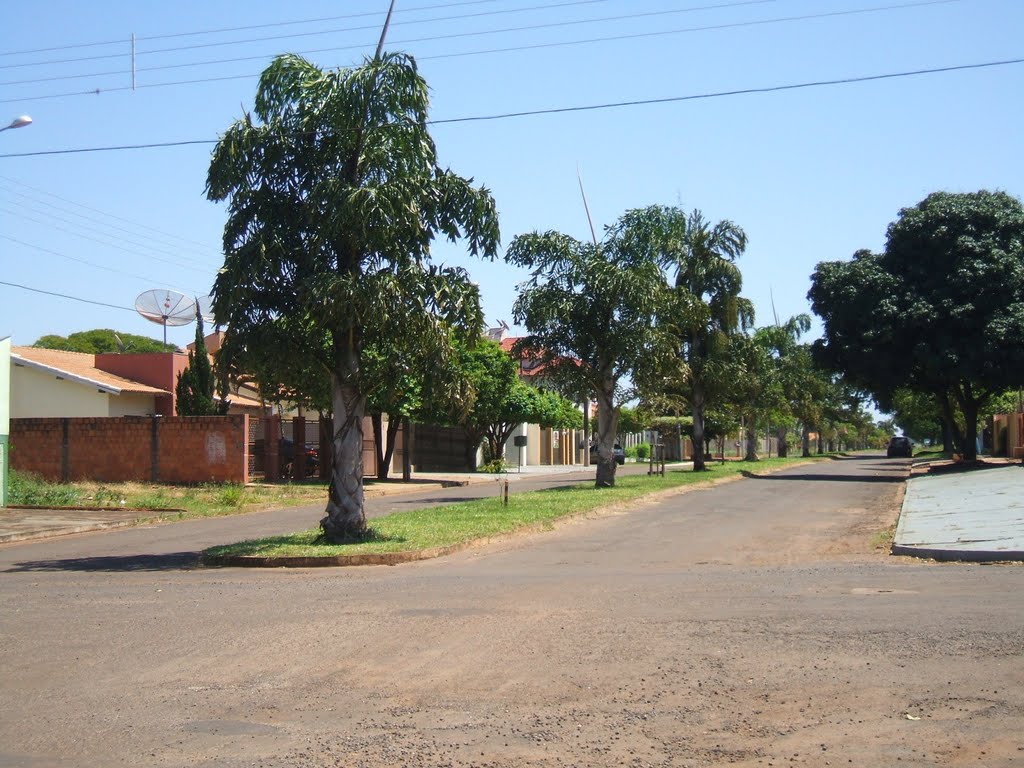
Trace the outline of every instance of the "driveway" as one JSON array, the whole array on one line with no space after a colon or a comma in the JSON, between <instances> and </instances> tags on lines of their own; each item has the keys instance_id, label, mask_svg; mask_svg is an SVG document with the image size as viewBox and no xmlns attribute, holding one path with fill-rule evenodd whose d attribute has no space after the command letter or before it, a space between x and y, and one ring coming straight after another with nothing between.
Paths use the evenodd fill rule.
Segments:
<instances>
[{"instance_id":1,"label":"driveway","mask_svg":"<svg viewBox=\"0 0 1024 768\"><path fill-rule=\"evenodd\" d=\"M116 538L147 535L146 529L74 537L80 548L66 554L38 545L4 548L0 592L4 621L0 655L4 695L0 702L0 766L522 766L1015 765L1024 753L1024 594L1020 567L936 564L884 555L876 546L878 532L894 524L907 463L870 458L822 463L684 494L564 525L556 530L434 561L396 567L270 571L189 569L173 557L196 544L164 541L147 563L145 539L133 540L133 557L100 563Z\"/></svg>"}]
</instances>

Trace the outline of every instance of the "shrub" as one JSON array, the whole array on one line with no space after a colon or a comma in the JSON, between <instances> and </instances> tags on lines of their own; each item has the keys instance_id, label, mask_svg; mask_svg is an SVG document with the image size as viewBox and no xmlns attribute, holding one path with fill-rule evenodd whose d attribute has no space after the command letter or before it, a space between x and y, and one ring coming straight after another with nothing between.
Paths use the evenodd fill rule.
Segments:
<instances>
[{"instance_id":1,"label":"shrub","mask_svg":"<svg viewBox=\"0 0 1024 768\"><path fill-rule=\"evenodd\" d=\"M30 473L24 473L10 470L9 475L10 482L8 503L16 505L54 507L69 506L75 506L81 504L79 490L70 485L49 483Z\"/></svg>"},{"instance_id":2,"label":"shrub","mask_svg":"<svg viewBox=\"0 0 1024 768\"><path fill-rule=\"evenodd\" d=\"M645 460L649 458L651 453L651 447L649 443L644 442L635 446L636 450L636 457L641 460Z\"/></svg>"},{"instance_id":3,"label":"shrub","mask_svg":"<svg viewBox=\"0 0 1024 768\"><path fill-rule=\"evenodd\" d=\"M508 471L508 464L502 459L497 459L484 464L479 467L478 471L483 473L498 474L504 473Z\"/></svg>"}]
</instances>

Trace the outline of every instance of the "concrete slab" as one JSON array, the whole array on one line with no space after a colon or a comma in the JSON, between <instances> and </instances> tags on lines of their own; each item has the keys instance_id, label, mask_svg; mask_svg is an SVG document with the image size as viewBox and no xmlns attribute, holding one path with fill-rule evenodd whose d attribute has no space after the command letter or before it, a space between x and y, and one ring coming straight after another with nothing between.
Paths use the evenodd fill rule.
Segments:
<instances>
[{"instance_id":1,"label":"concrete slab","mask_svg":"<svg viewBox=\"0 0 1024 768\"><path fill-rule=\"evenodd\" d=\"M932 475L912 478L908 483L892 551L896 554L948 560L989 561L1024 560L1024 469L1020 466L1006 466L944 475Z\"/></svg>"}]
</instances>

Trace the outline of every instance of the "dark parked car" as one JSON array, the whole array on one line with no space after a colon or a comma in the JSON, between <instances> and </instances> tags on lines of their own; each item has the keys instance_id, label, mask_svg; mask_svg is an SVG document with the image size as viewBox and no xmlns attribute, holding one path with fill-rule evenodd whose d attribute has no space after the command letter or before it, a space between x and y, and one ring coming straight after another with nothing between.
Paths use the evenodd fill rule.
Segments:
<instances>
[{"instance_id":1,"label":"dark parked car","mask_svg":"<svg viewBox=\"0 0 1024 768\"><path fill-rule=\"evenodd\" d=\"M911 440L907 437L892 437L887 447L887 457L891 458L896 457L912 457L913 448Z\"/></svg>"},{"instance_id":2,"label":"dark parked car","mask_svg":"<svg viewBox=\"0 0 1024 768\"><path fill-rule=\"evenodd\" d=\"M613 447L613 458L617 464L622 465L625 463L625 454L624 450L619 443L615 443ZM591 446L590 453L590 460L592 464L596 463L598 459L598 447L596 444Z\"/></svg>"}]
</instances>

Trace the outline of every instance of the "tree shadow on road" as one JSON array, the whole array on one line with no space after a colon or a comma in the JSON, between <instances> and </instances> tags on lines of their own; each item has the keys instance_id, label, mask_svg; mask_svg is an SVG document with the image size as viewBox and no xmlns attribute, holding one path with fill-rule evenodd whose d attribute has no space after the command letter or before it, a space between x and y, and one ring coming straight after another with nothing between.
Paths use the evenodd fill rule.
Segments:
<instances>
[{"instance_id":1,"label":"tree shadow on road","mask_svg":"<svg viewBox=\"0 0 1024 768\"><path fill-rule=\"evenodd\" d=\"M873 475L865 476L829 474L771 474L761 475L744 470L740 472L744 478L769 481L814 481L868 483L903 483L906 479L906 473L902 472L896 475Z\"/></svg>"},{"instance_id":2,"label":"tree shadow on road","mask_svg":"<svg viewBox=\"0 0 1024 768\"><path fill-rule=\"evenodd\" d=\"M151 572L193 570L199 566L199 552L179 552L159 555L144 554L123 556L108 556L26 561L15 564L5 570L5 573L34 572L81 571L116 572Z\"/></svg>"}]
</instances>

